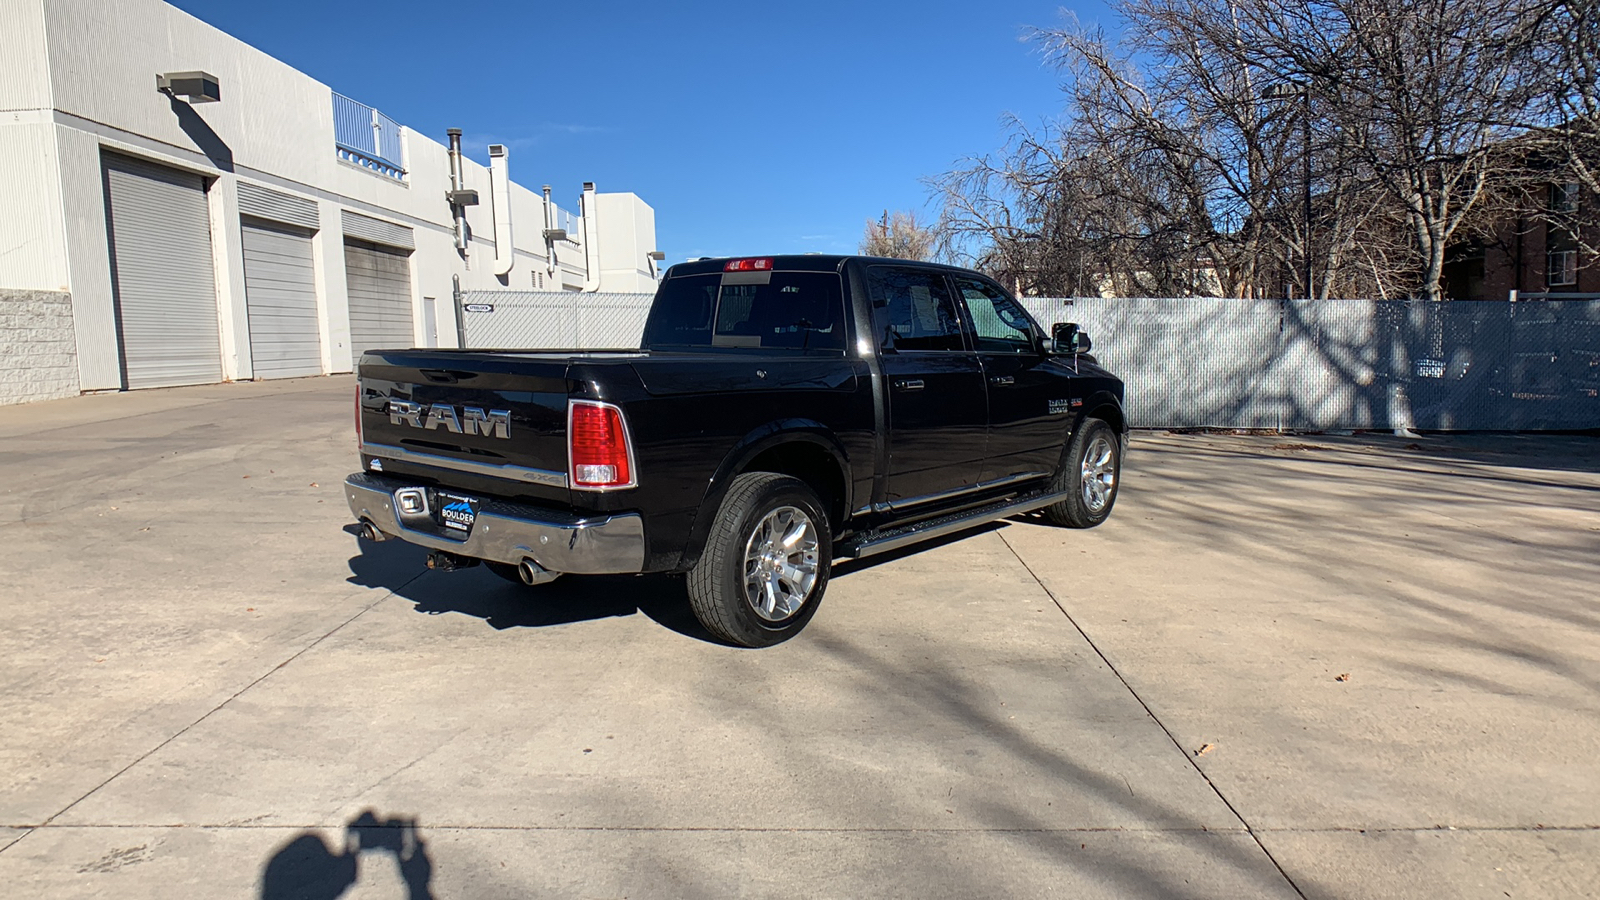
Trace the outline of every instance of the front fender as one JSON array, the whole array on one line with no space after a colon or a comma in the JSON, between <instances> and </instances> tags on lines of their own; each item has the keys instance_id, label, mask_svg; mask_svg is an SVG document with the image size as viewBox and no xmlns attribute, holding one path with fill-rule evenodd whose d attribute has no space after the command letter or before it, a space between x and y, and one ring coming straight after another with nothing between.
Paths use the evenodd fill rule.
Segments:
<instances>
[{"instance_id":1,"label":"front fender","mask_svg":"<svg viewBox=\"0 0 1600 900\"><path fill-rule=\"evenodd\" d=\"M1131 427L1124 410L1121 399L1114 391L1103 389L1094 392L1084 398L1083 406L1074 420L1071 434L1075 434L1085 419L1108 408L1114 410L1115 420L1111 423L1119 435L1126 435ZM1095 417L1107 418L1103 414Z\"/></svg>"}]
</instances>

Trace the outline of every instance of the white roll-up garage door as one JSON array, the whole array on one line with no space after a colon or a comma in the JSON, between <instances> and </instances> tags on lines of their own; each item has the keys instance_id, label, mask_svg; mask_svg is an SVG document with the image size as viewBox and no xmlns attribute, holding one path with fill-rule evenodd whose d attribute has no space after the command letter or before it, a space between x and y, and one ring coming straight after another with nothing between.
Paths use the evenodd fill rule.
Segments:
<instances>
[{"instance_id":1,"label":"white roll-up garage door","mask_svg":"<svg viewBox=\"0 0 1600 900\"><path fill-rule=\"evenodd\" d=\"M298 227L245 218L241 224L249 331L254 376L258 378L281 378L322 374L322 364L314 276L311 232Z\"/></svg>"},{"instance_id":2,"label":"white roll-up garage door","mask_svg":"<svg viewBox=\"0 0 1600 900\"><path fill-rule=\"evenodd\" d=\"M351 336L352 364L358 364L362 353L370 349L410 348L415 345L408 251L346 238L345 255Z\"/></svg>"},{"instance_id":3,"label":"white roll-up garage door","mask_svg":"<svg viewBox=\"0 0 1600 900\"><path fill-rule=\"evenodd\" d=\"M208 207L204 180L200 176L107 152L103 156L103 178L112 257L112 271L125 387L138 388L221 382L222 378L219 330Z\"/></svg>"}]
</instances>

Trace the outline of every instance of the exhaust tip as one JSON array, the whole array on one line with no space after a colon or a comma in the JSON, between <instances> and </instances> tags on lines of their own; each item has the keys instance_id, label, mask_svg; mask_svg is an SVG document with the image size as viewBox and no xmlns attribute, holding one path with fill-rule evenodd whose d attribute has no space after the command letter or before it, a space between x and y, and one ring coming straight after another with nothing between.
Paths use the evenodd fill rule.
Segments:
<instances>
[{"instance_id":1,"label":"exhaust tip","mask_svg":"<svg viewBox=\"0 0 1600 900\"><path fill-rule=\"evenodd\" d=\"M375 543L384 541L387 536L376 528L374 524L369 521L364 520L359 523L359 537L364 540Z\"/></svg>"},{"instance_id":2,"label":"exhaust tip","mask_svg":"<svg viewBox=\"0 0 1600 900\"><path fill-rule=\"evenodd\" d=\"M551 582L560 577L560 573L549 571L530 558L524 558L517 566L519 577L524 584L530 586Z\"/></svg>"}]
</instances>

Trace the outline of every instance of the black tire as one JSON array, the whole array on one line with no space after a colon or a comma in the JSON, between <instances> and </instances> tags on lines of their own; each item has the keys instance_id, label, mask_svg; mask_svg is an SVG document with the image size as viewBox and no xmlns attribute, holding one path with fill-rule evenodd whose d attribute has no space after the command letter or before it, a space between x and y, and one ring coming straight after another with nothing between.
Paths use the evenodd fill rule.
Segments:
<instances>
[{"instance_id":1,"label":"black tire","mask_svg":"<svg viewBox=\"0 0 1600 900\"><path fill-rule=\"evenodd\" d=\"M815 613L825 593L831 562L831 530L819 496L804 482L789 476L764 472L740 474L733 480L714 520L705 550L687 576L687 591L693 612L702 625L718 638L743 647L766 647L785 641L803 629ZM750 559L750 548L758 548L775 523L798 527L799 518L785 510L802 512L811 530L811 538L798 531L796 549L781 553L779 547L757 560ZM782 555L791 572L803 572L814 558L814 577L807 591L796 591L797 584L777 572L775 555ZM775 603L765 591L757 600L751 600L746 581L753 576L778 597ZM769 607L769 613L758 612L757 604ZM779 607L794 602L793 610ZM814 540L815 550L805 550Z\"/></svg>"},{"instance_id":2,"label":"black tire","mask_svg":"<svg viewBox=\"0 0 1600 900\"><path fill-rule=\"evenodd\" d=\"M1053 490L1068 493L1066 498L1045 508L1043 512L1048 521L1064 527L1085 528L1097 526L1109 517L1120 486L1120 468L1122 447L1118 437L1108 423L1099 419L1087 419L1070 440L1063 455L1063 463L1052 484ZM1099 464L1087 467L1091 472L1109 464L1110 484L1106 485L1103 476L1099 482L1101 489L1085 488L1085 460L1092 452Z\"/></svg>"},{"instance_id":3,"label":"black tire","mask_svg":"<svg viewBox=\"0 0 1600 900\"><path fill-rule=\"evenodd\" d=\"M496 575L519 586L526 586L523 581L516 565L486 560L484 564L487 569Z\"/></svg>"}]
</instances>

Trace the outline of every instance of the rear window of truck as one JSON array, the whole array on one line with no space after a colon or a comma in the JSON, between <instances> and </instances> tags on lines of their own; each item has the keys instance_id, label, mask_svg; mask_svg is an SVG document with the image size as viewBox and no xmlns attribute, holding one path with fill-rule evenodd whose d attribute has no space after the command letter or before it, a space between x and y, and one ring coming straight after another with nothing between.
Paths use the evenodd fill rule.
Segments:
<instances>
[{"instance_id":1,"label":"rear window of truck","mask_svg":"<svg viewBox=\"0 0 1600 900\"><path fill-rule=\"evenodd\" d=\"M720 273L671 277L660 286L646 323L642 343L646 347L742 348L842 352L845 346L842 293L839 276L835 273L773 271L767 283L751 283L748 276L726 278Z\"/></svg>"}]
</instances>

